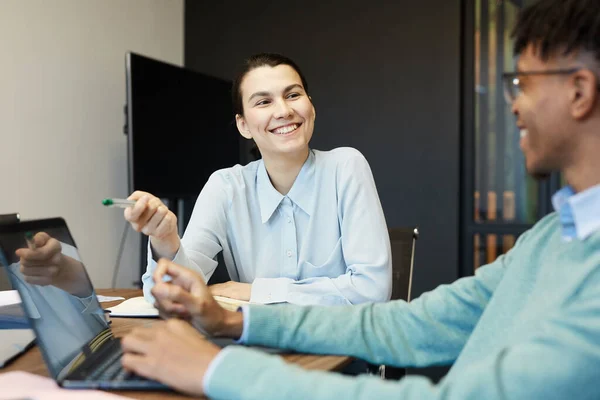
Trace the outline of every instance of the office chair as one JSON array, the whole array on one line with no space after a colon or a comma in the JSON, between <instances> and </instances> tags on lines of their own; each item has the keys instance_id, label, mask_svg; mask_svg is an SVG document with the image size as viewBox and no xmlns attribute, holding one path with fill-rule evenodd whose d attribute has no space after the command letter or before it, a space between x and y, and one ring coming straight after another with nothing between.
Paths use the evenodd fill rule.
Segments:
<instances>
[{"instance_id":1,"label":"office chair","mask_svg":"<svg viewBox=\"0 0 600 400\"><path fill-rule=\"evenodd\" d=\"M0 291L12 289L9 279L7 275L4 270L2 263L0 261ZM17 213L10 214L0 214L0 224L10 224L15 223L20 221L20 215Z\"/></svg>"},{"instance_id":2,"label":"office chair","mask_svg":"<svg viewBox=\"0 0 600 400\"><path fill-rule=\"evenodd\" d=\"M20 214L16 213L13 213L9 214L0 214L0 224L8 224L15 223L20 221Z\"/></svg>"},{"instance_id":3,"label":"office chair","mask_svg":"<svg viewBox=\"0 0 600 400\"><path fill-rule=\"evenodd\" d=\"M405 227L403 228L390 228L389 233L392 257L392 291L391 300L404 300L408 302L411 300L412 281L414 265L416 242L419 236L419 232L418 227ZM373 365L369 365L369 372L378 375L383 379L401 379L406 373L406 369L382 365L378 366Z\"/></svg>"}]
</instances>

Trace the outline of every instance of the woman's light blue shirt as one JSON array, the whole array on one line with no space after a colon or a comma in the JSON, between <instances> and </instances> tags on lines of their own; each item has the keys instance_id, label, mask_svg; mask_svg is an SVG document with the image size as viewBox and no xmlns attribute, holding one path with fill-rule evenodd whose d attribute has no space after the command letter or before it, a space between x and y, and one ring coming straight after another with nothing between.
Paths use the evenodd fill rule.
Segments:
<instances>
[{"instance_id":1,"label":"woman's light blue shirt","mask_svg":"<svg viewBox=\"0 0 600 400\"><path fill-rule=\"evenodd\" d=\"M353 148L339 148L331 151L312 150L288 194L283 196L273 187L262 160L217 171L209 179L198 198L187 228L181 240L181 246L173 261L199 272L208 280L217 266L216 255L222 251L227 270L233 281L252 283L251 302L261 303L330 304L351 304L388 301L391 294L391 250L386 223L370 167L362 154ZM142 278L146 298L151 301L152 273L157 265L149 251L148 269Z\"/></svg>"}]
</instances>

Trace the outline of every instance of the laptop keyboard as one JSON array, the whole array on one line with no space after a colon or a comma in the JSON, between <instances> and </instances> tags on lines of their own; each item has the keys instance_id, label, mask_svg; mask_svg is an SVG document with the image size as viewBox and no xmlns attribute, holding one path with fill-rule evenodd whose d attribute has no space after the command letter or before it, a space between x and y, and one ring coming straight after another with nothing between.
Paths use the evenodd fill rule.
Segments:
<instances>
[{"instance_id":1,"label":"laptop keyboard","mask_svg":"<svg viewBox=\"0 0 600 400\"><path fill-rule=\"evenodd\" d=\"M99 352L99 354L94 354L92 358L78 369L77 374L82 377L84 381L113 381L136 380L144 379L134 374L123 369L120 360L123 354L119 339L115 339L106 344Z\"/></svg>"},{"instance_id":2,"label":"laptop keyboard","mask_svg":"<svg viewBox=\"0 0 600 400\"><path fill-rule=\"evenodd\" d=\"M115 339L116 345L111 344L111 348L103 360L101 360L99 364L97 364L93 371L90 372L86 379L87 380L99 381L113 380L117 376L124 372L120 360L123 354L119 343Z\"/></svg>"}]
</instances>

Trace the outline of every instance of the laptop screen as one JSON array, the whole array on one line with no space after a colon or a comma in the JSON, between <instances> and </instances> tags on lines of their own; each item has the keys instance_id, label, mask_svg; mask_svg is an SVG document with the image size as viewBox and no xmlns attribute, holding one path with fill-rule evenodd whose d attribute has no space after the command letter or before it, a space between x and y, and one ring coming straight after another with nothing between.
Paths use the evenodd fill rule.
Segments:
<instances>
[{"instance_id":1,"label":"laptop screen","mask_svg":"<svg viewBox=\"0 0 600 400\"><path fill-rule=\"evenodd\" d=\"M36 335L38 343L50 372L55 379L76 367L82 360L111 335L101 307L72 237L64 220L57 218L0 225L0 267L9 278L13 288L19 291L23 308ZM15 254L18 249L21 257Z\"/></svg>"}]
</instances>

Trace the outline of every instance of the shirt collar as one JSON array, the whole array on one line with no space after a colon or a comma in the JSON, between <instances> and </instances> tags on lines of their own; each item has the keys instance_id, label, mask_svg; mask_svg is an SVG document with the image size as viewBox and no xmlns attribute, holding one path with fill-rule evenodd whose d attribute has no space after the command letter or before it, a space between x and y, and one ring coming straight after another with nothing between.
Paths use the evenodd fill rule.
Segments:
<instances>
[{"instance_id":1,"label":"shirt collar","mask_svg":"<svg viewBox=\"0 0 600 400\"><path fill-rule=\"evenodd\" d=\"M314 185L315 165L315 156L313 151L311 150L307 159L304 164L287 196L284 196L275 189L270 180L263 161L260 162L257 173L257 191L261 214L261 219L262 223L267 222L278 207L282 200L287 197L294 203L310 216L313 211L316 193L313 189Z\"/></svg>"},{"instance_id":2,"label":"shirt collar","mask_svg":"<svg viewBox=\"0 0 600 400\"><path fill-rule=\"evenodd\" d=\"M567 186L558 191L552 198L553 206L559 216L563 232L563 237L568 240L576 238L582 241L596 231L600 229L600 185L597 185L576 194L571 187Z\"/></svg>"},{"instance_id":3,"label":"shirt collar","mask_svg":"<svg viewBox=\"0 0 600 400\"><path fill-rule=\"evenodd\" d=\"M315 153L310 149L308 157L304 164L287 196L306 213L310 216L313 212L316 195L314 188L315 184Z\"/></svg>"}]
</instances>

